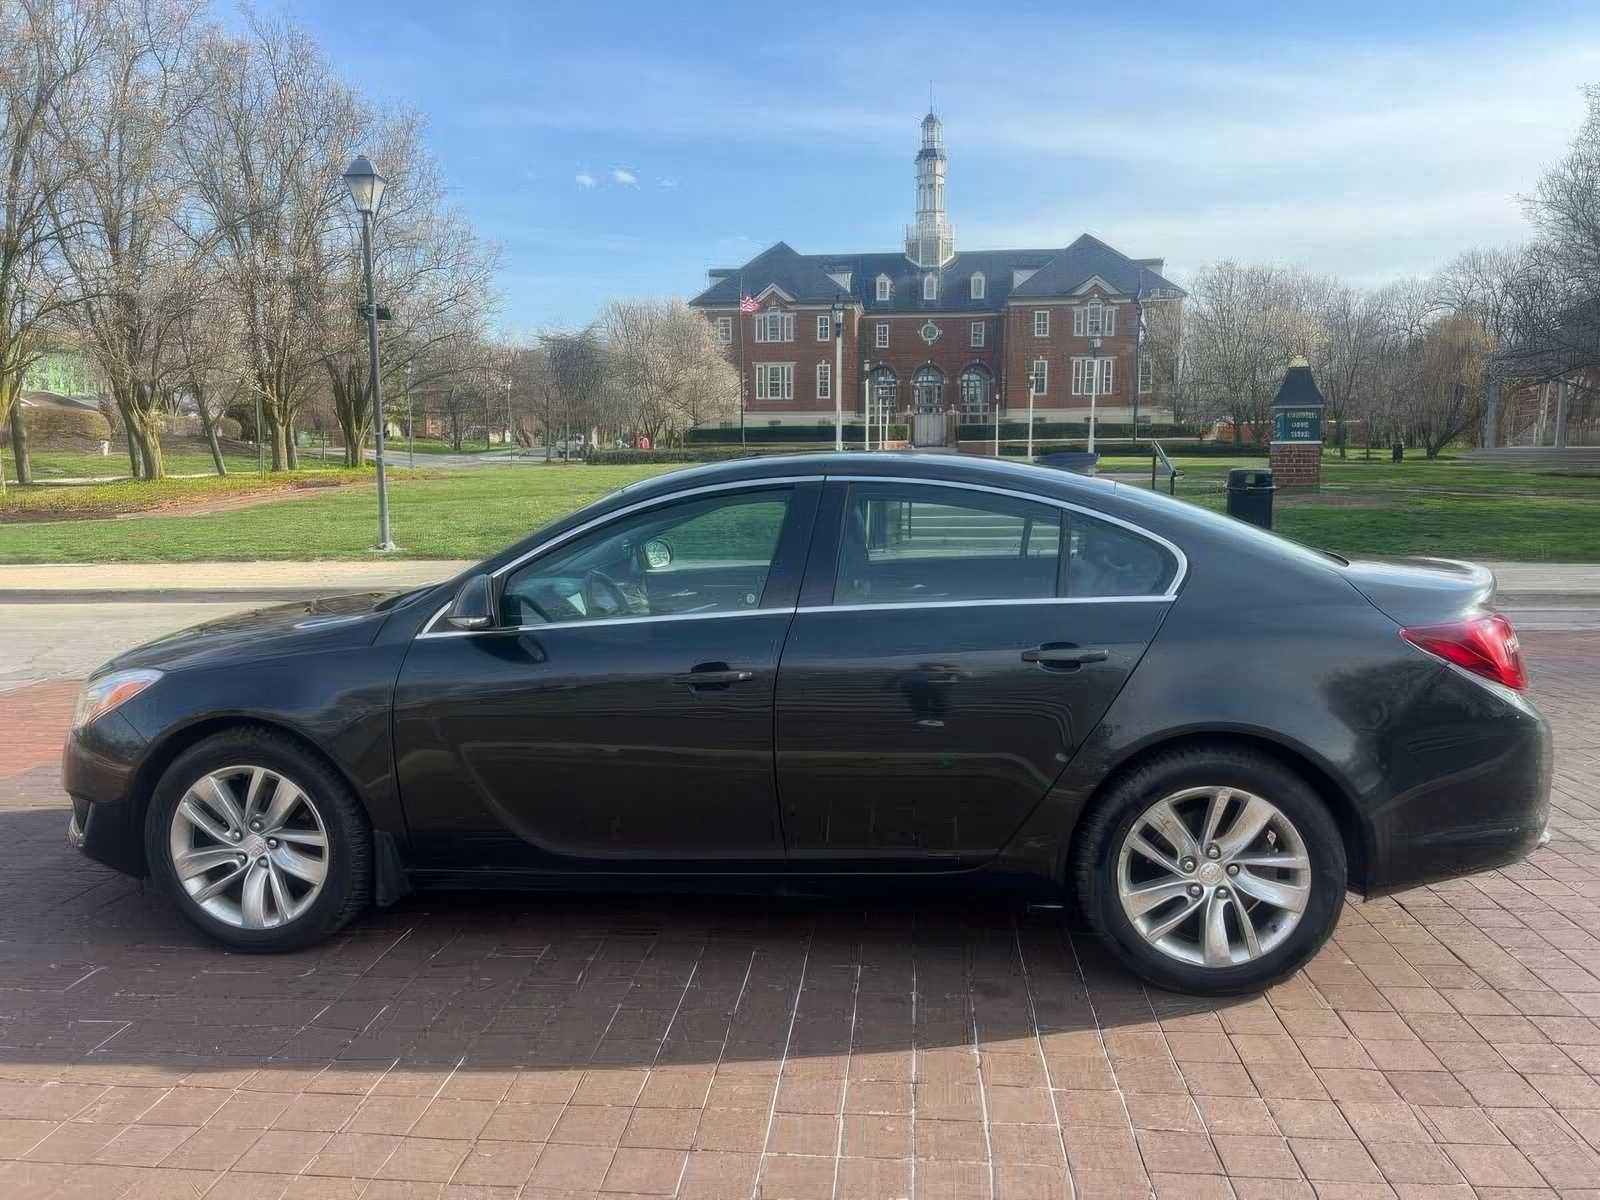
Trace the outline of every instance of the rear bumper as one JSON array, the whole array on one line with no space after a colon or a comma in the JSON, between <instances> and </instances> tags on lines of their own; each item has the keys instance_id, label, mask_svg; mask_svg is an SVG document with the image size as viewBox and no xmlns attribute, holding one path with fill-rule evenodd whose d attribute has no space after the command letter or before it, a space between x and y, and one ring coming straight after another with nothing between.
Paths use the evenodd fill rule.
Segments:
<instances>
[{"instance_id":1,"label":"rear bumper","mask_svg":"<svg viewBox=\"0 0 1600 1200\"><path fill-rule=\"evenodd\" d=\"M1373 818L1373 857L1365 890L1371 896L1504 866L1523 859L1547 837L1553 755L1549 725L1526 698L1505 688L1486 687L1473 679L1456 678L1445 684L1443 690L1473 689L1464 695L1476 703L1458 713L1459 720L1425 731L1398 748L1393 770L1402 786Z\"/></svg>"},{"instance_id":2,"label":"rear bumper","mask_svg":"<svg viewBox=\"0 0 1600 1200\"><path fill-rule=\"evenodd\" d=\"M134 794L137 769L147 742L121 714L113 711L69 735L63 750L62 778L73 807L66 834L69 842L91 858L126 873L138 876L146 875L142 822Z\"/></svg>"}]
</instances>

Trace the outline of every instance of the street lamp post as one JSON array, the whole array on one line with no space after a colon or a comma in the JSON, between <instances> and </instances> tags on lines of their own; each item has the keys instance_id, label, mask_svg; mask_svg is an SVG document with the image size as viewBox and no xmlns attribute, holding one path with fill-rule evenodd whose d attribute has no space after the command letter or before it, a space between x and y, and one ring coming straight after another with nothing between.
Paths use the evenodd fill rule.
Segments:
<instances>
[{"instance_id":1,"label":"street lamp post","mask_svg":"<svg viewBox=\"0 0 1600 1200\"><path fill-rule=\"evenodd\" d=\"M843 451L842 416L842 341L844 317L844 307L841 296L834 301L832 312L835 351L835 358L831 390L834 396L836 412L836 451Z\"/></svg>"},{"instance_id":2,"label":"street lamp post","mask_svg":"<svg viewBox=\"0 0 1600 1200\"><path fill-rule=\"evenodd\" d=\"M1037 371L1032 371L1029 378L1028 427L1026 447L1027 460L1030 464L1033 460L1034 448L1034 407L1038 378Z\"/></svg>"},{"instance_id":3,"label":"street lamp post","mask_svg":"<svg viewBox=\"0 0 1600 1200\"><path fill-rule=\"evenodd\" d=\"M407 415L407 439L409 467L415 468L414 445L414 414L411 388L413 365L408 361L405 366Z\"/></svg>"},{"instance_id":4,"label":"street lamp post","mask_svg":"<svg viewBox=\"0 0 1600 1200\"><path fill-rule=\"evenodd\" d=\"M994 413L994 456L998 459L1000 455L1000 424L1001 420L1000 407L1000 392L996 388L993 395Z\"/></svg>"},{"instance_id":5,"label":"street lamp post","mask_svg":"<svg viewBox=\"0 0 1600 1200\"><path fill-rule=\"evenodd\" d=\"M871 403L870 377L871 367L871 361L863 358L861 373L863 396L864 449L870 452L874 418ZM880 452L884 447L880 444Z\"/></svg>"},{"instance_id":6,"label":"street lamp post","mask_svg":"<svg viewBox=\"0 0 1600 1200\"><path fill-rule=\"evenodd\" d=\"M378 504L378 540L375 549L386 552L395 549L390 533L384 454L385 419L378 344L377 309L374 293L371 223L380 206L386 182L363 154L352 162L343 177L362 222L362 245L365 291L364 311L367 320L369 348L369 376L375 421L375 439Z\"/></svg>"},{"instance_id":7,"label":"street lamp post","mask_svg":"<svg viewBox=\"0 0 1600 1200\"><path fill-rule=\"evenodd\" d=\"M1097 405L1098 369L1099 360L1098 355L1103 339L1096 337L1091 340L1092 353L1089 360L1091 381L1090 399L1091 403L1089 416L1087 450L1092 455L1095 450L1096 406Z\"/></svg>"}]
</instances>

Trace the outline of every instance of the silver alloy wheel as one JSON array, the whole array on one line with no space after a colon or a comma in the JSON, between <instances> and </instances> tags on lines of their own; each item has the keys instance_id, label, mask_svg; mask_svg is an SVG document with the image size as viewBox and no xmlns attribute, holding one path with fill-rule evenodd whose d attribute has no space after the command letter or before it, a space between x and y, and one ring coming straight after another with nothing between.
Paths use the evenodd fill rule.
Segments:
<instances>
[{"instance_id":1,"label":"silver alloy wheel","mask_svg":"<svg viewBox=\"0 0 1600 1200\"><path fill-rule=\"evenodd\" d=\"M263 766L239 765L215 770L195 781L176 805L169 831L169 852L174 871L188 895L209 915L237 929L265 929L284 926L307 910L321 892L329 865L329 838L322 818L308 793L286 776Z\"/></svg>"},{"instance_id":2,"label":"silver alloy wheel","mask_svg":"<svg viewBox=\"0 0 1600 1200\"><path fill-rule=\"evenodd\" d=\"M1213 969L1252 961L1281 945L1295 929L1310 897L1311 867L1303 837L1283 812L1263 797L1231 787L1196 787L1178 791L1155 802L1136 819L1123 840L1117 863L1117 888L1123 911L1143 939L1163 954L1189 964Z\"/></svg>"}]
</instances>

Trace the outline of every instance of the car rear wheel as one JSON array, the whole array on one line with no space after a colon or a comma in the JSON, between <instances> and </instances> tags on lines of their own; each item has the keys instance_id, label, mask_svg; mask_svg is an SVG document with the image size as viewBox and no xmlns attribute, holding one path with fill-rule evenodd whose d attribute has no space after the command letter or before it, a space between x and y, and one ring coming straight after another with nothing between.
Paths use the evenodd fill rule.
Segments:
<instances>
[{"instance_id":1,"label":"car rear wheel","mask_svg":"<svg viewBox=\"0 0 1600 1200\"><path fill-rule=\"evenodd\" d=\"M1225 995L1262 988L1293 972L1313 955L1331 933L1346 891L1347 867L1341 834L1324 804L1304 779L1275 759L1241 748L1218 746L1157 755L1117 782L1087 818L1074 843L1073 870L1080 903L1092 924L1126 965L1144 978L1175 991Z\"/></svg>"},{"instance_id":2,"label":"car rear wheel","mask_svg":"<svg viewBox=\"0 0 1600 1200\"><path fill-rule=\"evenodd\" d=\"M237 950L265 953L310 945L343 926L366 906L371 882L370 835L364 815L348 786L315 755L286 737L262 729L238 729L207 738L178 756L159 781L146 818L146 851L153 875L187 918L211 936Z\"/></svg>"}]
</instances>

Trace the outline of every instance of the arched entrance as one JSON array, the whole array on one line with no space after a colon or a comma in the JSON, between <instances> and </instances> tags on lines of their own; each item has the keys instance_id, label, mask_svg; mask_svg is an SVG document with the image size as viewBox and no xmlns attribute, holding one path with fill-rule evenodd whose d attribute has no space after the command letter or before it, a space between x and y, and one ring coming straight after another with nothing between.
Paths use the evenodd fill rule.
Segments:
<instances>
[{"instance_id":1,"label":"arched entrance","mask_svg":"<svg viewBox=\"0 0 1600 1200\"><path fill-rule=\"evenodd\" d=\"M897 376L894 370L885 365L874 369L870 377L871 382L868 417L875 427L893 420L897 405Z\"/></svg>"},{"instance_id":2,"label":"arched entrance","mask_svg":"<svg viewBox=\"0 0 1600 1200\"><path fill-rule=\"evenodd\" d=\"M973 364L964 370L958 381L960 409L963 422L972 423L982 421L987 417L993 394L993 379L987 368L980 364Z\"/></svg>"},{"instance_id":3,"label":"arched entrance","mask_svg":"<svg viewBox=\"0 0 1600 1200\"><path fill-rule=\"evenodd\" d=\"M943 403L944 373L934 366L929 364L917 369L912 380L913 419L912 442L914 446L943 446L946 442L946 422Z\"/></svg>"}]
</instances>

